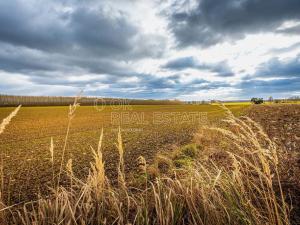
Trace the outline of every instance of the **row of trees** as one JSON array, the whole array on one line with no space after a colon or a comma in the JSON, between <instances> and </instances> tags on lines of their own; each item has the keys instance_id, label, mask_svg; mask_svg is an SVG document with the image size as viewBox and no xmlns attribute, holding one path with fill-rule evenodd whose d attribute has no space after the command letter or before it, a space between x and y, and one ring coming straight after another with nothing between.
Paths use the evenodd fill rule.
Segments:
<instances>
[{"instance_id":1,"label":"row of trees","mask_svg":"<svg viewBox=\"0 0 300 225\"><path fill-rule=\"evenodd\" d=\"M60 106L69 105L74 102L74 97L50 96L24 96L4 95L0 95L0 106L15 106L19 105L28 106ZM156 100L150 99L146 100L138 99L125 99L109 98L87 97L83 97L78 101L82 105L126 105L124 104L131 105L167 105L190 104L210 104L206 101L190 101L184 102L177 100ZM268 99L269 102L273 102L277 103L291 101L300 101L300 96L295 96L290 98L286 100L278 99L274 100L271 95ZM252 98L251 102L255 104L260 104L264 102L263 98ZM211 104L219 101L213 100L212 99Z\"/></svg>"},{"instance_id":2,"label":"row of trees","mask_svg":"<svg viewBox=\"0 0 300 225\"><path fill-rule=\"evenodd\" d=\"M0 95L0 106L15 106L19 105L28 106L60 106L69 105L74 102L74 97L50 96L24 96L4 95ZM123 99L109 98L87 97L81 97L78 102L82 105L122 105L126 104L131 105L166 105L183 104L183 102L176 100L156 100L148 99L150 100L130 99Z\"/></svg>"},{"instance_id":3,"label":"row of trees","mask_svg":"<svg viewBox=\"0 0 300 225\"><path fill-rule=\"evenodd\" d=\"M300 96L294 96L287 99L276 99L274 100L272 96L270 96L267 101L271 103L285 103L297 101L300 101ZM264 102L263 98L252 98L251 101L252 103L257 104L262 104Z\"/></svg>"}]
</instances>

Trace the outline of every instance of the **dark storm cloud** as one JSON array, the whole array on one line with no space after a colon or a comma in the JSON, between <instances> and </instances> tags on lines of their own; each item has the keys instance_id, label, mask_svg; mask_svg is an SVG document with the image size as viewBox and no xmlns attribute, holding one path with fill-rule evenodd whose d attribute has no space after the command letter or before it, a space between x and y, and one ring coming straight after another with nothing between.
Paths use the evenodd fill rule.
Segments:
<instances>
[{"instance_id":1,"label":"dark storm cloud","mask_svg":"<svg viewBox=\"0 0 300 225\"><path fill-rule=\"evenodd\" d=\"M237 88L241 90L241 95L249 98L254 96L258 96L266 98L269 96L278 97L286 97L290 95L294 92L300 91L300 54L293 58L282 60L275 57L266 62L259 65L254 74L244 77L240 83L235 86Z\"/></svg>"},{"instance_id":2,"label":"dark storm cloud","mask_svg":"<svg viewBox=\"0 0 300 225\"><path fill-rule=\"evenodd\" d=\"M202 90L210 90L222 87L230 87L229 83L221 82L212 82L202 79L197 79L182 83L180 80L183 78L180 75L176 74L166 77L158 77L151 74L138 74L139 80L136 82L127 82L123 83L120 81L109 84L109 88L101 92L101 95L106 96L115 97L138 98L155 98L159 99L174 98L181 95L186 95ZM88 94L93 95L97 93L89 90Z\"/></svg>"},{"instance_id":3,"label":"dark storm cloud","mask_svg":"<svg viewBox=\"0 0 300 225\"><path fill-rule=\"evenodd\" d=\"M213 72L215 72L218 76L223 77L227 77L234 76L234 74L229 66L226 61L222 61L222 62L216 64L212 64L208 65L208 69L212 71Z\"/></svg>"},{"instance_id":4,"label":"dark storm cloud","mask_svg":"<svg viewBox=\"0 0 300 225\"><path fill-rule=\"evenodd\" d=\"M70 14L69 25L71 32L73 44L78 49L80 54L87 55L92 54L96 56L114 57L116 59L123 59L128 60L133 58L154 57L160 57L164 52L165 39L157 35L144 35L140 33L139 28L135 26L130 22L125 13L117 11L117 15L113 17L110 12L106 12L100 8L94 8L80 7Z\"/></svg>"},{"instance_id":5,"label":"dark storm cloud","mask_svg":"<svg viewBox=\"0 0 300 225\"><path fill-rule=\"evenodd\" d=\"M29 49L24 47L7 44L0 42L0 70L16 73L24 73L29 76L38 76L43 77L44 81L45 82L55 75L55 79L59 74L62 80L67 78L68 74L74 74L72 75L89 73L102 74L109 74L113 76L132 76L136 73L128 68L127 64L117 61L105 58L97 57L84 57L51 53L46 53L41 51Z\"/></svg>"},{"instance_id":6,"label":"dark storm cloud","mask_svg":"<svg viewBox=\"0 0 300 225\"><path fill-rule=\"evenodd\" d=\"M129 16L124 12L113 8L101 2L89 1L84 4L74 1L50 1L46 2L13 0L11 1L0 1L0 70L13 73L23 73L31 83L42 85L71 85L77 87L83 87L92 82L96 83L99 76L102 83L104 75L110 82L117 81L117 77L130 77L138 75L129 65L127 61L150 57L160 57L165 51L165 41L163 37L156 35L143 35L137 26L131 22ZM96 78L88 79L71 80L69 77L92 73Z\"/></svg>"},{"instance_id":7,"label":"dark storm cloud","mask_svg":"<svg viewBox=\"0 0 300 225\"><path fill-rule=\"evenodd\" d=\"M238 85L236 87L242 90L242 91L241 95L246 97L248 98L257 96L258 97L262 97L267 98L268 96L279 97L285 96L286 97L295 92L299 91L300 83L300 78L298 77L296 78L287 78L279 79L267 80L251 79L245 80Z\"/></svg>"},{"instance_id":8,"label":"dark storm cloud","mask_svg":"<svg viewBox=\"0 0 300 225\"><path fill-rule=\"evenodd\" d=\"M71 27L73 35L74 43L80 49L82 49L83 53L90 52L95 54L106 55L114 55L119 54L130 51L131 47L131 39L137 32L137 28L133 27L127 22L126 17L119 16L119 18L109 19L101 9L97 10L93 9L82 8L78 8L71 14L70 18L70 22L69 26Z\"/></svg>"},{"instance_id":9,"label":"dark storm cloud","mask_svg":"<svg viewBox=\"0 0 300 225\"><path fill-rule=\"evenodd\" d=\"M2 55L0 51L0 68L3 70L10 72L25 72L25 74L28 70L29 72L34 71L36 72L41 71L47 71L52 70L57 68L47 63L39 61L32 61L32 58L23 58L22 56L16 55L18 56L6 55Z\"/></svg>"},{"instance_id":10,"label":"dark storm cloud","mask_svg":"<svg viewBox=\"0 0 300 225\"><path fill-rule=\"evenodd\" d=\"M192 69L205 70L216 73L218 76L225 77L233 76L234 74L231 70L226 61L224 61L217 63L212 64L205 63L201 63L192 57L181 57L183 58L179 58L172 60L171 60L161 67L163 68L180 71L186 69Z\"/></svg>"},{"instance_id":11,"label":"dark storm cloud","mask_svg":"<svg viewBox=\"0 0 300 225\"><path fill-rule=\"evenodd\" d=\"M223 82L213 82L203 79L195 79L188 82L184 82L180 81L185 79L184 78L177 74L174 75L166 77L157 77L150 75L144 76L140 76L144 78L143 79L140 84L145 84L146 90L148 91L152 90L152 93L159 92L164 90L173 96L172 97L172 98L176 97L176 96L188 94L201 90L209 90L222 87L227 87L231 86L227 83Z\"/></svg>"},{"instance_id":12,"label":"dark storm cloud","mask_svg":"<svg viewBox=\"0 0 300 225\"><path fill-rule=\"evenodd\" d=\"M300 77L300 54L298 54L295 58L284 60L280 60L277 58L273 58L270 60L262 64L258 67L256 72L255 75L257 77L282 77L286 78L293 77Z\"/></svg>"},{"instance_id":13,"label":"dark storm cloud","mask_svg":"<svg viewBox=\"0 0 300 225\"><path fill-rule=\"evenodd\" d=\"M135 78L139 78L135 82L131 81L122 80L122 77L117 77L114 83L107 80L107 84L109 84L109 88L100 92L102 96L110 97L133 98L153 98L158 99L175 98L178 94L179 90L182 89L182 85L180 84L178 75L172 75L168 77L158 77L154 75L150 74L136 74ZM91 95L97 94L97 91L88 91L87 93Z\"/></svg>"},{"instance_id":14,"label":"dark storm cloud","mask_svg":"<svg viewBox=\"0 0 300 225\"><path fill-rule=\"evenodd\" d=\"M177 0L170 9L165 12L169 20L169 27L175 36L179 46L184 47L194 45L199 45L203 47L207 47L228 40L234 40L243 38L248 33L270 32L274 31L284 22L288 20L300 20L300 0L254 0L198 0L194 7L191 0ZM298 26L292 30L284 32L299 32Z\"/></svg>"},{"instance_id":15,"label":"dark storm cloud","mask_svg":"<svg viewBox=\"0 0 300 225\"><path fill-rule=\"evenodd\" d=\"M193 57L181 57L183 58L178 58L170 61L166 63L163 67L164 68L176 70L181 70L189 68L196 68L198 65L196 61Z\"/></svg>"},{"instance_id":16,"label":"dark storm cloud","mask_svg":"<svg viewBox=\"0 0 300 225\"><path fill-rule=\"evenodd\" d=\"M82 78L78 75L74 77L75 76L66 76L62 75L59 73L52 73L50 74L43 74L43 76L39 75L30 75L28 81L29 81L35 84L42 85L55 85L70 86L75 87L79 89L83 88L88 85L91 84L99 85L99 84L103 85L110 82L109 81L108 76L99 74L97 75L87 77L84 79L79 79Z\"/></svg>"},{"instance_id":17,"label":"dark storm cloud","mask_svg":"<svg viewBox=\"0 0 300 225\"><path fill-rule=\"evenodd\" d=\"M51 55L45 54L39 51L9 44L4 43L0 41L0 70L4 70L8 72L22 73L31 73L45 71L51 71L64 69L63 68L66 66L60 63L57 63L57 59L55 60Z\"/></svg>"},{"instance_id":18,"label":"dark storm cloud","mask_svg":"<svg viewBox=\"0 0 300 225\"><path fill-rule=\"evenodd\" d=\"M131 23L128 15L124 12L112 9L108 11L103 9L105 5L91 5L87 4L83 6L79 4L59 5L58 2L47 2L43 3L35 1L30 1L26 2L18 0L0 1L0 41L43 51L75 55L85 57L109 57L129 59L139 57L157 57L163 54L164 46L159 46L156 42L164 42L163 38L157 35L147 36L141 34L138 27ZM64 10L64 6L69 8ZM139 46L138 50L135 46Z\"/></svg>"},{"instance_id":19,"label":"dark storm cloud","mask_svg":"<svg viewBox=\"0 0 300 225\"><path fill-rule=\"evenodd\" d=\"M68 34L69 29L63 16L54 11L50 13L45 10L45 8L40 8L38 4L34 6L34 2L23 2L18 0L12 1L0 1L0 40L11 44L25 46L35 49L52 50L56 50L66 45L69 38L67 34ZM48 6L46 2L44 6ZM49 11L51 11L50 7Z\"/></svg>"}]
</instances>

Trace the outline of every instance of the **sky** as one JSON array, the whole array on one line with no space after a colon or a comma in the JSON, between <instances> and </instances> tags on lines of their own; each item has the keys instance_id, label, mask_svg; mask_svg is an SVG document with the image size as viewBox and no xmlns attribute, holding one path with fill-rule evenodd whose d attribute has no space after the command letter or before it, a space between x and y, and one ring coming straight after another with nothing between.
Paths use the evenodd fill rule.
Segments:
<instances>
[{"instance_id":1,"label":"sky","mask_svg":"<svg viewBox=\"0 0 300 225\"><path fill-rule=\"evenodd\" d=\"M0 94L73 96L81 90L88 96L152 99L207 100L215 99L228 100L248 99L252 97L275 98L286 98L300 95L300 0L116 0L0 0Z\"/></svg>"}]
</instances>

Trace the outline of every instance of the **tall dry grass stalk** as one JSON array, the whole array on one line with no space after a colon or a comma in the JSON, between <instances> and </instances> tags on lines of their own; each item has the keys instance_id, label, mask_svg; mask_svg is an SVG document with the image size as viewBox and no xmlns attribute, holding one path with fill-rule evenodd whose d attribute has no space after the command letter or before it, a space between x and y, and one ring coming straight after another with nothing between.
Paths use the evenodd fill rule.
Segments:
<instances>
[{"instance_id":1,"label":"tall dry grass stalk","mask_svg":"<svg viewBox=\"0 0 300 225\"><path fill-rule=\"evenodd\" d=\"M74 175L73 168L73 163L72 159L69 159L66 165L66 170L67 174L70 178L70 189L72 192L73 186L73 179Z\"/></svg>"},{"instance_id":2,"label":"tall dry grass stalk","mask_svg":"<svg viewBox=\"0 0 300 225\"><path fill-rule=\"evenodd\" d=\"M2 198L2 194L4 190L4 181L3 164L3 159L1 159L0 170L0 224L4 223L3 218L5 217L4 213L5 213L3 210L5 207L4 203L2 202L4 202Z\"/></svg>"},{"instance_id":3,"label":"tall dry grass stalk","mask_svg":"<svg viewBox=\"0 0 300 225\"><path fill-rule=\"evenodd\" d=\"M122 139L121 132L121 128L119 127L118 133L116 146L118 150L119 154L118 174L118 181L120 186L125 188L126 186L125 177L125 173L124 156L124 151Z\"/></svg>"},{"instance_id":4,"label":"tall dry grass stalk","mask_svg":"<svg viewBox=\"0 0 300 225\"><path fill-rule=\"evenodd\" d=\"M94 163L91 163L91 170L87 180L88 186L93 190L97 190L95 193L97 200L101 200L102 195L106 181L104 164L101 149L103 138L103 128L102 128L98 144L97 151L95 151L92 147L92 152L94 160Z\"/></svg>"},{"instance_id":5,"label":"tall dry grass stalk","mask_svg":"<svg viewBox=\"0 0 300 225\"><path fill-rule=\"evenodd\" d=\"M290 225L289 213L280 184L280 177L278 171L279 162L277 155L280 151L276 146L263 132L259 125L248 118L237 118L228 112L228 118L223 122L227 125L223 127L205 127L195 137L195 143L202 148L197 148L197 152L190 148L183 148L167 155L170 172L147 181L150 188L145 190L125 185L124 156L121 133L119 128L117 145L120 157L118 166L119 178L119 186L112 186L105 175L104 164L101 149L103 137L103 129L100 135L97 151L92 148L93 160L88 178L80 181L72 172L72 186L68 189L61 186L55 189L51 198L42 198L36 204L27 202L22 209L16 210L8 217L12 223L19 224L127 224L152 224L159 225L180 224L205 225L244 224L263 225L267 224ZM143 165L142 170L148 174L145 160L142 156L140 160ZM161 172L158 166L157 171Z\"/></svg>"},{"instance_id":6,"label":"tall dry grass stalk","mask_svg":"<svg viewBox=\"0 0 300 225\"><path fill-rule=\"evenodd\" d=\"M80 100L82 93L81 91L75 98L73 104L69 106L68 118L68 122L66 134L64 141L64 145L62 150L62 154L60 166L58 177L57 185L59 185L62 171L63 166L64 162L64 158L67 145L67 143L69 135L71 124L72 121L75 116L75 112L77 108L78 108L80 104L77 102Z\"/></svg>"},{"instance_id":7,"label":"tall dry grass stalk","mask_svg":"<svg viewBox=\"0 0 300 225\"><path fill-rule=\"evenodd\" d=\"M3 119L2 123L0 125L0 136L3 133L7 125L11 122L12 118L16 116L21 107L21 105L20 105L12 111L7 117Z\"/></svg>"},{"instance_id":8,"label":"tall dry grass stalk","mask_svg":"<svg viewBox=\"0 0 300 225\"><path fill-rule=\"evenodd\" d=\"M50 149L49 147L50 156L51 156L50 160L53 165L54 161L54 146L53 139L51 136L50 143Z\"/></svg>"},{"instance_id":9,"label":"tall dry grass stalk","mask_svg":"<svg viewBox=\"0 0 300 225\"><path fill-rule=\"evenodd\" d=\"M50 146L49 150L50 154L51 168L52 166L51 170L52 168L52 184L55 185L55 181L54 166L54 146L53 139L51 136L50 142Z\"/></svg>"}]
</instances>

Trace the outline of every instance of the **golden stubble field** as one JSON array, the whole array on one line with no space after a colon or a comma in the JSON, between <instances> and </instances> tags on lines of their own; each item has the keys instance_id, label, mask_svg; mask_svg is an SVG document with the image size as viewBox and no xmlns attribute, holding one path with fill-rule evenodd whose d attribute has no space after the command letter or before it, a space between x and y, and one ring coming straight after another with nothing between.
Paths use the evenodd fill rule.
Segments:
<instances>
[{"instance_id":1,"label":"golden stubble field","mask_svg":"<svg viewBox=\"0 0 300 225\"><path fill-rule=\"evenodd\" d=\"M104 128L103 150L106 172L109 178L115 180L117 172L118 154L115 144L120 124L125 151L125 158L126 172L136 168L136 159L142 154L150 164L157 152L172 149L177 146L189 143L200 126L216 122L223 117L224 112L218 105L164 105L142 106L138 105L132 106L126 106L107 106L103 107L81 106L76 110L75 116L72 121L65 156L64 165L68 159L73 159L74 171L79 178L87 175L92 158L91 147L96 147L101 129ZM35 199L38 193L46 194L49 186L51 186L52 174L59 174L60 161L68 122L68 107L22 107L19 112L0 137L0 155L3 166L4 180L4 198L11 203ZM234 104L227 107L236 114L241 114L248 104ZM54 142L54 168L52 168L51 155L49 151L51 136ZM0 108L0 120L6 117L14 108ZM62 178L62 184L66 180Z\"/></svg>"}]
</instances>

